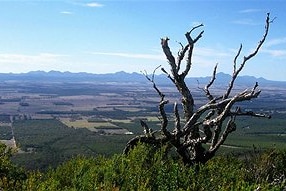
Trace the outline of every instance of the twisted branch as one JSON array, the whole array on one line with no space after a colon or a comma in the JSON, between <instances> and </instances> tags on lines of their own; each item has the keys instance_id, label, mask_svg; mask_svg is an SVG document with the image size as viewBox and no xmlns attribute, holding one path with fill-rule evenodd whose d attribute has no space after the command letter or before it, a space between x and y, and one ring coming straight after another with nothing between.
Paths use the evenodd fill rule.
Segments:
<instances>
[{"instance_id":1,"label":"twisted branch","mask_svg":"<svg viewBox=\"0 0 286 191\"><path fill-rule=\"evenodd\" d=\"M233 88L235 81L247 62L257 54L264 42L268 34L269 26L273 21L269 17L269 12L266 19L265 30L262 38L253 52L247 56L244 56L238 68L238 58L241 56L242 46L241 44L233 60L233 74L225 93L219 97L214 97L209 89L215 81L217 68L218 64L215 65L211 79L206 85L203 90L209 101L194 111L194 102L192 94L185 82L185 78L189 72L192 64L192 60L194 44L201 38L204 31L202 31L193 39L190 34L198 28L203 26L202 24L194 27L184 35L188 42L185 46L180 42L181 48L178 52L177 59L173 56L168 44L169 38L161 39L162 48L165 55L170 66L171 73L169 74L163 67L161 69L175 85L178 91L182 96L182 101L185 123L181 127L181 120L178 109L177 103L174 104L174 129L171 134L167 128L168 124L167 116L164 105L168 104L168 100L165 100L165 96L158 88L154 80L155 72L160 66L155 69L150 78L145 71L145 76L153 85L153 87L161 98L158 107L161 118L161 128L162 136L156 137L154 132L148 126L145 122L141 121L141 125L145 130L145 135L136 137L128 142L126 149L127 151L134 145L141 141L155 146L159 146L167 143L175 147L178 153L186 164L193 164L197 162L204 163L214 156L215 153L225 141L229 134L236 130L236 117L241 116L246 116L270 118L268 114L261 114L250 111L245 112L238 107L233 111L234 104L240 102L257 98L261 92L258 88L257 81L251 90L247 89L231 97L230 94ZM179 75L182 61L186 55L186 63L185 70ZM207 151L201 144L208 144L211 142ZM226 125L223 121L227 121Z\"/></svg>"}]
</instances>

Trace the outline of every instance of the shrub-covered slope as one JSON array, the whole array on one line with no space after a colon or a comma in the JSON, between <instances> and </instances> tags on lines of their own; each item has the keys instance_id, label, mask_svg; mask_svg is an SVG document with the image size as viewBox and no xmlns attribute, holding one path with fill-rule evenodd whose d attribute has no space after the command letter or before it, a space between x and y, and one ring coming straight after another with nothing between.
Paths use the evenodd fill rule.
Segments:
<instances>
[{"instance_id":1,"label":"shrub-covered slope","mask_svg":"<svg viewBox=\"0 0 286 191\"><path fill-rule=\"evenodd\" d=\"M216 157L205 165L201 165L189 167L185 166L180 162L164 155L164 151L158 151L154 152L152 148L143 145L139 145L128 156L124 155L115 155L109 158L101 157L88 157L78 156L62 164L55 169L51 169L44 173L34 171L30 172L26 172L10 163L8 158L1 157L0 167L1 171L0 187L4 190L33 190L37 191L58 190L83 190L122 190L126 191L131 190L149 191L154 190L217 190L253 190L257 189L264 190L282 190L286 188L286 180L284 176L286 173L286 151L271 150L261 153L254 152L251 156L244 160L231 156L222 156ZM17 175L22 174L21 178Z\"/></svg>"}]
</instances>

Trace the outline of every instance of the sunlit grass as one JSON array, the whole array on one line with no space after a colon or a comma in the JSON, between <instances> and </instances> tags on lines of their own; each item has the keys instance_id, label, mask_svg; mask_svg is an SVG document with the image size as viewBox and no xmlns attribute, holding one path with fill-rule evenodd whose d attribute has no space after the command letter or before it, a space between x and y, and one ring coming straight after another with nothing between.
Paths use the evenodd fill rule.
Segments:
<instances>
[{"instance_id":1,"label":"sunlit grass","mask_svg":"<svg viewBox=\"0 0 286 191\"><path fill-rule=\"evenodd\" d=\"M107 121L105 123L104 121L98 122L88 122L88 120L87 119L75 120L74 121L69 119L70 118L64 118L60 119L62 123L63 123L69 127L80 128L91 128L108 127L118 127L112 123Z\"/></svg>"},{"instance_id":2,"label":"sunlit grass","mask_svg":"<svg viewBox=\"0 0 286 191\"><path fill-rule=\"evenodd\" d=\"M121 119L123 120L119 119L111 119L111 122L118 123L124 123L126 124L135 123L131 121L133 120L127 119Z\"/></svg>"}]
</instances>

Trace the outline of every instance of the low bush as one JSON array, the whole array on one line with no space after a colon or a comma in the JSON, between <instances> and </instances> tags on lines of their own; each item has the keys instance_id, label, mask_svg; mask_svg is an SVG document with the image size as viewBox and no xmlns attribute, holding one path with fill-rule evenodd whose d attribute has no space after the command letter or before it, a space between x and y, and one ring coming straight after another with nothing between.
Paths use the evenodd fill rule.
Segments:
<instances>
[{"instance_id":1,"label":"low bush","mask_svg":"<svg viewBox=\"0 0 286 191\"><path fill-rule=\"evenodd\" d=\"M32 172L24 184L26 190L70 190L122 190L126 191L131 190L149 191L166 190L185 190L254 190L282 190L286 188L285 181L285 151L268 151L254 155L257 157L244 160L231 156L224 157L220 156L216 157L204 165L200 165L188 167L183 165L180 161L174 160L170 157L164 154L164 149L157 151L145 145L139 145L127 155L115 155L109 158L103 157L90 157L78 156L43 174L36 172ZM279 181L275 181L279 175L280 177Z\"/></svg>"},{"instance_id":2,"label":"low bush","mask_svg":"<svg viewBox=\"0 0 286 191\"><path fill-rule=\"evenodd\" d=\"M21 191L23 188L24 181L27 179L27 175L24 169L15 165L11 163L10 157L12 156L13 150L8 148L4 144L0 144L0 190L11 191Z\"/></svg>"},{"instance_id":3,"label":"low bush","mask_svg":"<svg viewBox=\"0 0 286 191\"><path fill-rule=\"evenodd\" d=\"M27 171L11 163L10 158L12 151L8 149L3 145L0 145L0 190L15 191L21 190L36 191L57 191L61 190L65 191L120 190L128 191L128 190L151 191L166 190L171 191L214 190L278 190L286 190L286 150L276 150L274 149L261 152L255 151L244 160L233 156L218 156L203 165L198 165L189 167L165 154L165 149L157 150L142 144L133 149L128 155L114 155L108 158L102 156L94 157L78 156L63 163L54 169L50 168L47 172L31 171Z\"/></svg>"}]
</instances>

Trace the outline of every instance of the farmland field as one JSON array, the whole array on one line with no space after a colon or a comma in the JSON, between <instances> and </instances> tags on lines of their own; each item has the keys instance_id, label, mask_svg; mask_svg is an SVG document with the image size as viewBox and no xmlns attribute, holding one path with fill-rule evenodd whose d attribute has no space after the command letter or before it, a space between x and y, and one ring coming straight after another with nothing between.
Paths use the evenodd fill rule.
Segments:
<instances>
[{"instance_id":1,"label":"farmland field","mask_svg":"<svg viewBox=\"0 0 286 191\"><path fill-rule=\"evenodd\" d=\"M160 121L158 118L157 105L160 100L150 84L146 83L103 83L79 82L75 83L63 82L31 82L27 83L11 82L0 82L0 125L0 139L6 142L14 138L19 149L19 153L14 156L13 160L17 163L32 169L46 169L50 166L54 166L76 155L110 155L116 153L121 153L128 140L143 132L139 120L144 119L153 130L158 130ZM248 118L244 117L238 118L237 130L229 136L222 151L227 152L250 150L253 146L261 148L277 147L286 148L286 87L265 86L259 99L239 105L243 108L258 112L266 112L272 115L272 119ZM171 103L165 106L169 118L170 129L173 123L173 101L181 101L175 89L167 85L160 86ZM197 107L204 103L206 98L199 88L193 92ZM222 92L219 85L216 92Z\"/></svg>"}]
</instances>

